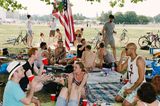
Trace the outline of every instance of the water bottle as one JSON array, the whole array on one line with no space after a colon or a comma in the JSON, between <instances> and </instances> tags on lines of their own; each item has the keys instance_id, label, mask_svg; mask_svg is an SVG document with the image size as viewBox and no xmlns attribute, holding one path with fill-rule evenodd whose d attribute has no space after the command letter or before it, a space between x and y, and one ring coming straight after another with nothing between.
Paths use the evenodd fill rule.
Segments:
<instances>
[{"instance_id":1,"label":"water bottle","mask_svg":"<svg viewBox=\"0 0 160 106\"><path fill-rule=\"evenodd\" d=\"M120 79L120 83L123 83L123 79L121 75Z\"/></svg>"},{"instance_id":2,"label":"water bottle","mask_svg":"<svg viewBox=\"0 0 160 106\"><path fill-rule=\"evenodd\" d=\"M113 61L112 64L111 70L114 71L115 71L115 63Z\"/></svg>"}]
</instances>

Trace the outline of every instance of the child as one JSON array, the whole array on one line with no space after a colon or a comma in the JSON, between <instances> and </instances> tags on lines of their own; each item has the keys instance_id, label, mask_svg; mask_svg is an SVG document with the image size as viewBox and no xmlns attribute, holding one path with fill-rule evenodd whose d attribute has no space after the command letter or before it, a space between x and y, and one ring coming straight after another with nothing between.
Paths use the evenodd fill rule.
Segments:
<instances>
[{"instance_id":1,"label":"child","mask_svg":"<svg viewBox=\"0 0 160 106\"><path fill-rule=\"evenodd\" d=\"M44 33L40 33L40 43L43 42L45 42Z\"/></svg>"},{"instance_id":2,"label":"child","mask_svg":"<svg viewBox=\"0 0 160 106\"><path fill-rule=\"evenodd\" d=\"M58 41L62 41L62 33L61 33L59 28L56 29L57 35L56 36L58 39Z\"/></svg>"}]
</instances>

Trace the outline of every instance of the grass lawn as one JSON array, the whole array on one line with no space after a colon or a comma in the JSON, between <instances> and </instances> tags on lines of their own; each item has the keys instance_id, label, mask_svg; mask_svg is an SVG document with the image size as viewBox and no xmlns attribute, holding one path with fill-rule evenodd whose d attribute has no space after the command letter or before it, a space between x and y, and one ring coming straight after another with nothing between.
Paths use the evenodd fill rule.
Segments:
<instances>
[{"instance_id":1,"label":"grass lawn","mask_svg":"<svg viewBox=\"0 0 160 106\"><path fill-rule=\"evenodd\" d=\"M12 53L17 53L23 50L24 50L25 46L22 44L14 46L12 45L3 45L6 41L9 38L18 36L20 30L25 30L25 25L18 25L12 24L14 25L8 24L6 24L2 25L1 23L0 28L0 48L4 48L5 47L9 48L9 52ZM127 25L124 27L128 30L127 34L129 37L129 42L133 42L137 44L138 43L138 38L141 36L146 34L146 32L153 31L155 34L160 28L160 26L148 25ZM47 42L49 40L49 36L48 38L49 32L49 27L46 25L35 25L33 26L34 38L34 44L39 42L39 35L42 31L45 34ZM88 39L86 40L90 40L93 38L97 35L97 31L95 29L101 30L102 28L102 26L97 26L87 27L83 26L84 29L84 38ZM119 41L119 37L122 32L122 30L125 28L121 25L116 25L116 29L117 33L115 36L116 43L117 57L119 57L122 49L121 47L121 43ZM51 106L49 95L49 94L47 95L41 95L40 99L43 103L42 106ZM149 57L152 55L149 55L149 51L144 51L140 50L138 44L138 54L139 54L145 57ZM64 36L64 33L64 31L62 27L60 27L61 32L62 32ZM82 27L82 26L76 26L75 29ZM110 47L109 50L111 51ZM64 37L63 35L63 39ZM117 104L116 106L118 106Z\"/></svg>"}]
</instances>

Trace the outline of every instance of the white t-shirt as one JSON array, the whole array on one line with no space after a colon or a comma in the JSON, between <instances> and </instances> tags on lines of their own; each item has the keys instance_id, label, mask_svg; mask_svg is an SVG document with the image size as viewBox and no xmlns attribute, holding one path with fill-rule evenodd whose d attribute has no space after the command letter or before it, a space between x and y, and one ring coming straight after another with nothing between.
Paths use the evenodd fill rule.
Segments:
<instances>
[{"instance_id":1,"label":"white t-shirt","mask_svg":"<svg viewBox=\"0 0 160 106\"><path fill-rule=\"evenodd\" d=\"M26 24L27 30L32 30L32 23L31 19L28 19Z\"/></svg>"},{"instance_id":2,"label":"white t-shirt","mask_svg":"<svg viewBox=\"0 0 160 106\"><path fill-rule=\"evenodd\" d=\"M51 31L52 30L56 30L56 22L54 21L53 20L50 24Z\"/></svg>"}]
</instances>

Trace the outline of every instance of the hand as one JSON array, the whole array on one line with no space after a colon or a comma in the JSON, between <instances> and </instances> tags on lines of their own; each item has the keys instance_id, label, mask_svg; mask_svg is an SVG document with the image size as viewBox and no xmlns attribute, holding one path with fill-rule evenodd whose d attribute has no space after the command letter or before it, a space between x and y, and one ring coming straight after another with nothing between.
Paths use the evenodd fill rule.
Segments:
<instances>
[{"instance_id":1,"label":"hand","mask_svg":"<svg viewBox=\"0 0 160 106\"><path fill-rule=\"evenodd\" d=\"M121 53L121 58L126 56L126 53L125 48Z\"/></svg>"},{"instance_id":2,"label":"hand","mask_svg":"<svg viewBox=\"0 0 160 106\"><path fill-rule=\"evenodd\" d=\"M133 90L131 89L125 89L124 93L125 95L130 94L131 94Z\"/></svg>"}]
</instances>

